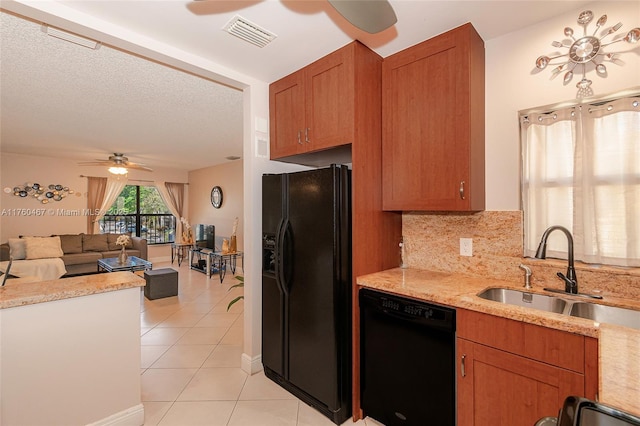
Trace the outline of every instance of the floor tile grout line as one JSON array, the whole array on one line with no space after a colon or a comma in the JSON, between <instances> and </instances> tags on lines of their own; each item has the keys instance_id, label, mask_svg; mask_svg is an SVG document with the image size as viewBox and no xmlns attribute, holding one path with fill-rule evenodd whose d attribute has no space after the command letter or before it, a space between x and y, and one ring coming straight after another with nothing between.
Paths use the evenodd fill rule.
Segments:
<instances>
[{"instance_id":1,"label":"floor tile grout line","mask_svg":"<svg viewBox=\"0 0 640 426\"><path fill-rule=\"evenodd\" d=\"M243 308L240 312L230 312L236 314L236 318L227 327L222 336L216 344L210 344L212 348L198 368L191 367L188 369L195 369L195 372L188 381L181 389L173 401L168 401L170 405L158 421L160 423L168 414L178 401L180 397L189 385L193 382L199 371L206 369L222 368L233 369L238 369L239 367L222 366L204 367L206 362L220 346L239 346L236 344L223 344L221 343L235 325L239 325L244 312ZM193 298L188 302L179 305L175 310L169 309L172 312L151 327L143 327L148 329L141 336L141 337L155 329L184 328L191 330L195 329L197 323L189 327L160 327L160 325L173 315L182 311L183 313L189 308L189 304L197 303L198 297L205 295L206 291L203 290L198 296ZM166 350L148 367L141 372L143 376L147 371L160 368L154 366L164 354L172 348L180 346L198 345L196 344L179 345L179 341L190 331L185 331L176 341L169 345L144 345L147 346L167 346ZM249 375L245 375L241 390L236 399L228 401L234 401L234 407L227 423L229 424L236 409L242 392L247 384ZM228 303L225 299L226 295L212 305L198 322L199 322L206 316L213 313L220 305ZM141 311L141 315L154 307L150 304L146 304ZM203 313L197 311L193 313Z\"/></svg>"}]
</instances>

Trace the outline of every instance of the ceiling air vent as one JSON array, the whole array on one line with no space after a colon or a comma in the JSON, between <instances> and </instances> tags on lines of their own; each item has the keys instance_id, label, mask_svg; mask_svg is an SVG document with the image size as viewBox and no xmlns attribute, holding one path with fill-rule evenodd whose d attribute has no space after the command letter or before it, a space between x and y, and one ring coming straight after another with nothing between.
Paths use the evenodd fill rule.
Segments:
<instances>
[{"instance_id":1,"label":"ceiling air vent","mask_svg":"<svg viewBox=\"0 0 640 426\"><path fill-rule=\"evenodd\" d=\"M236 14L223 28L223 30L250 43L262 48L274 40L277 36L240 16Z\"/></svg>"}]
</instances>

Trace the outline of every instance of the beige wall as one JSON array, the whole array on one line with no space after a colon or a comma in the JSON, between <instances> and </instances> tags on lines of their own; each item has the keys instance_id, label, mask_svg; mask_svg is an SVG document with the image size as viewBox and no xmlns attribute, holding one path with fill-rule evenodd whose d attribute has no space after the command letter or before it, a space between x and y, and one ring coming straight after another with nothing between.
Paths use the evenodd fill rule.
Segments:
<instances>
[{"instance_id":1,"label":"beige wall","mask_svg":"<svg viewBox=\"0 0 640 426\"><path fill-rule=\"evenodd\" d=\"M196 170L189 172L189 212L188 219L191 225L202 224L210 224L215 226L216 237L223 237L228 239L231 234L235 218L239 220L236 236L239 251L244 249L244 243L243 208L244 204L243 199L244 194L243 165L242 161L233 161L224 164ZM213 207L210 200L211 191L214 186L221 187L223 195L223 202L219 210Z\"/></svg>"}]
</instances>

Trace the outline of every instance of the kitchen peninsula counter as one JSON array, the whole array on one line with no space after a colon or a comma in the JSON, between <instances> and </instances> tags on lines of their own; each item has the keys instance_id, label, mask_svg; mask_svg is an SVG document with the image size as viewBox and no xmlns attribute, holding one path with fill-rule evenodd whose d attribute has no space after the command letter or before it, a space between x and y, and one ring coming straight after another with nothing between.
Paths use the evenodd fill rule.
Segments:
<instances>
[{"instance_id":1,"label":"kitchen peninsula counter","mask_svg":"<svg viewBox=\"0 0 640 426\"><path fill-rule=\"evenodd\" d=\"M0 290L0 351L2 360L0 382L2 423L9 424L144 424L144 410L141 400L140 371L140 313L141 287L145 285L144 279L130 272L115 272L36 282L25 282L21 279L9 280Z\"/></svg>"},{"instance_id":2,"label":"kitchen peninsula counter","mask_svg":"<svg viewBox=\"0 0 640 426\"><path fill-rule=\"evenodd\" d=\"M144 279L130 272L114 272L65 278L48 281L26 282L20 279L9 279L4 287L0 287L0 309L9 308L77 297L136 287L141 287L145 285Z\"/></svg>"},{"instance_id":3,"label":"kitchen peninsula counter","mask_svg":"<svg viewBox=\"0 0 640 426\"><path fill-rule=\"evenodd\" d=\"M599 339L599 400L640 416L640 331L625 327L598 323L591 320L481 299L477 294L486 288L497 287L524 290L523 286L497 279L473 277L459 274L413 269L398 268L358 277L356 282L359 286L439 304L493 315L527 323L591 337ZM603 294L604 298L600 303L640 310L640 301ZM527 292L550 295L541 288L534 288ZM561 295L562 298L585 301L584 298Z\"/></svg>"}]
</instances>

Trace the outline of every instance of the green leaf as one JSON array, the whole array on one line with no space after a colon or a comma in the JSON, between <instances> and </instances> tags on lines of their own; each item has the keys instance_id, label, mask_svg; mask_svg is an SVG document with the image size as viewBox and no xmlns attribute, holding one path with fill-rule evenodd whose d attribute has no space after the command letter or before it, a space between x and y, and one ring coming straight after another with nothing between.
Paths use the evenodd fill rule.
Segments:
<instances>
[{"instance_id":1,"label":"green leaf","mask_svg":"<svg viewBox=\"0 0 640 426\"><path fill-rule=\"evenodd\" d=\"M234 278L241 282L239 283L234 285L229 288L228 291L230 291L235 288L240 288L244 287L244 276L242 276L236 275L238 276L234 276ZM228 312L231 307L231 306L240 300L244 299L244 295L241 295L230 301L227 307Z\"/></svg>"},{"instance_id":2,"label":"green leaf","mask_svg":"<svg viewBox=\"0 0 640 426\"><path fill-rule=\"evenodd\" d=\"M244 296L239 296L237 297L231 301L229 303L227 307L227 312L232 306L232 305L239 301L239 300L244 299Z\"/></svg>"}]
</instances>

